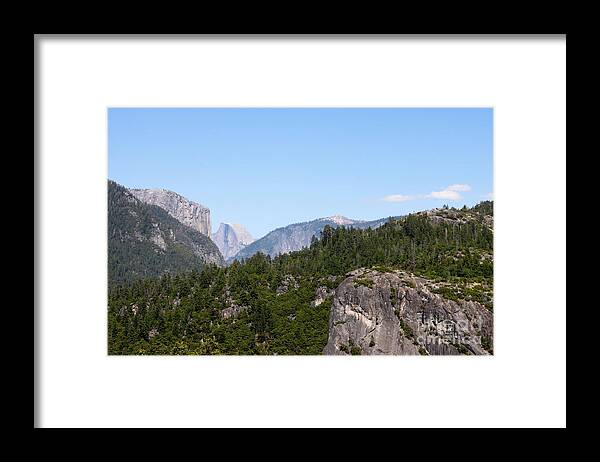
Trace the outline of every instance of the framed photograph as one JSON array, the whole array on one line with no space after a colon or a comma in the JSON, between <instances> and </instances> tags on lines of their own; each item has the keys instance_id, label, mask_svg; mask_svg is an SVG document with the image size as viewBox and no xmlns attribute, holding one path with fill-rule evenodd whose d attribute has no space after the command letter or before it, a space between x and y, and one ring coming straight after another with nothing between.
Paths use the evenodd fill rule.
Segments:
<instances>
[{"instance_id":1,"label":"framed photograph","mask_svg":"<svg viewBox=\"0 0 600 462\"><path fill-rule=\"evenodd\" d=\"M153 37L44 35L35 37L36 192L35 427L566 427L566 36L315 37L219 36ZM553 225L539 232L541 220L552 215Z\"/></svg>"}]
</instances>

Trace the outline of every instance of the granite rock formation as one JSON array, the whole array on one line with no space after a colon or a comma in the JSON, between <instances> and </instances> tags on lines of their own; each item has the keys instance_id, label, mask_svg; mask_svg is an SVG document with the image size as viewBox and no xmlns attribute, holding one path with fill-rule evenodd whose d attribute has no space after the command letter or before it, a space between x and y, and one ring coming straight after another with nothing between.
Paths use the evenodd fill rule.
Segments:
<instances>
[{"instance_id":1,"label":"granite rock formation","mask_svg":"<svg viewBox=\"0 0 600 462\"><path fill-rule=\"evenodd\" d=\"M347 274L347 278L335 290L330 316L328 342L322 354L331 355L359 354L366 355L456 355L462 354L487 355L492 353L493 335L493 316L491 311L479 303L472 301L450 301L435 293L436 283L401 271L385 272L363 269L359 269Z\"/></svg>"},{"instance_id":2,"label":"granite rock formation","mask_svg":"<svg viewBox=\"0 0 600 462\"><path fill-rule=\"evenodd\" d=\"M242 249L253 242L254 240L251 235L243 226L239 224L221 223L217 231L210 236L217 246L226 260L233 257Z\"/></svg>"}]
</instances>

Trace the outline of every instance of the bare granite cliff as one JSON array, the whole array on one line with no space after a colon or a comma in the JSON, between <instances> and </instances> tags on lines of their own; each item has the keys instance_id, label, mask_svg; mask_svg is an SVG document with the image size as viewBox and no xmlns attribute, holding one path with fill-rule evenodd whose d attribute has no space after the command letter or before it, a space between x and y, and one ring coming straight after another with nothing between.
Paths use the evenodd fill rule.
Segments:
<instances>
[{"instance_id":1,"label":"bare granite cliff","mask_svg":"<svg viewBox=\"0 0 600 462\"><path fill-rule=\"evenodd\" d=\"M330 316L328 342L322 354L331 355L359 354L366 355L456 355L462 354L481 355L492 354L493 334L493 316L490 310L478 302L449 300L434 292L437 288L436 283L401 271L383 272L373 270L359 269L348 274L346 279L335 290Z\"/></svg>"},{"instance_id":2,"label":"bare granite cliff","mask_svg":"<svg viewBox=\"0 0 600 462\"><path fill-rule=\"evenodd\" d=\"M206 236L210 237L211 231L210 210L206 207L198 203L192 201L174 192L164 189L130 189L129 191L139 200L144 203L158 206L165 210L174 218L183 224L190 227Z\"/></svg>"}]
</instances>

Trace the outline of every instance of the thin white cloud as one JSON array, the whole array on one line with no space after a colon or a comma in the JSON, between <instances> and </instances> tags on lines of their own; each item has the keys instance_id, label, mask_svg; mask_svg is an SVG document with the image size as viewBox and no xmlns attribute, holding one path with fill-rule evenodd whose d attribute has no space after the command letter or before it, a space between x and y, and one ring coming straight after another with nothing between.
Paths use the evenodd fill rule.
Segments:
<instances>
[{"instance_id":1,"label":"thin white cloud","mask_svg":"<svg viewBox=\"0 0 600 462\"><path fill-rule=\"evenodd\" d=\"M382 198L383 201L390 202L403 202L408 201L414 198L414 196L405 195L399 194L395 194L393 195L389 195Z\"/></svg>"},{"instance_id":2,"label":"thin white cloud","mask_svg":"<svg viewBox=\"0 0 600 462\"><path fill-rule=\"evenodd\" d=\"M428 199L454 200L458 200L462 199L460 192L472 191L470 185L466 184L453 184L440 191L433 191L428 194L410 195L396 194L385 196L381 200L388 202L403 202L415 199L423 198Z\"/></svg>"},{"instance_id":3,"label":"thin white cloud","mask_svg":"<svg viewBox=\"0 0 600 462\"><path fill-rule=\"evenodd\" d=\"M481 197L488 200L493 200L493 192L489 192L489 193L482 195Z\"/></svg>"},{"instance_id":4,"label":"thin white cloud","mask_svg":"<svg viewBox=\"0 0 600 462\"><path fill-rule=\"evenodd\" d=\"M462 199L460 192L466 192L471 190L470 185L466 184L452 184L447 187L443 190L439 191L434 191L427 195L427 198L447 200L458 200Z\"/></svg>"},{"instance_id":5,"label":"thin white cloud","mask_svg":"<svg viewBox=\"0 0 600 462\"><path fill-rule=\"evenodd\" d=\"M444 189L446 190L438 191L434 191L432 192L428 195L426 197L434 199L455 200L459 200L462 196L457 192L452 190Z\"/></svg>"}]
</instances>

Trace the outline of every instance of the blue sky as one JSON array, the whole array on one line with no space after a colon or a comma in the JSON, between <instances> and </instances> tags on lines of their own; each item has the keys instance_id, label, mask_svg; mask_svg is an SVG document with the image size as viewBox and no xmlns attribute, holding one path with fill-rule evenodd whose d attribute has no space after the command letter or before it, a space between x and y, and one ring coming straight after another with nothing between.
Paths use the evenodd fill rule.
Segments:
<instances>
[{"instance_id":1,"label":"blue sky","mask_svg":"<svg viewBox=\"0 0 600 462\"><path fill-rule=\"evenodd\" d=\"M403 108L280 109L140 108L110 108L108 113L109 141L109 178L127 187L169 189L210 208L213 230L222 222L242 223L256 239L273 229L289 224L337 214L351 218L369 220L442 206L471 206L489 197L493 189L493 109Z\"/></svg>"}]
</instances>

